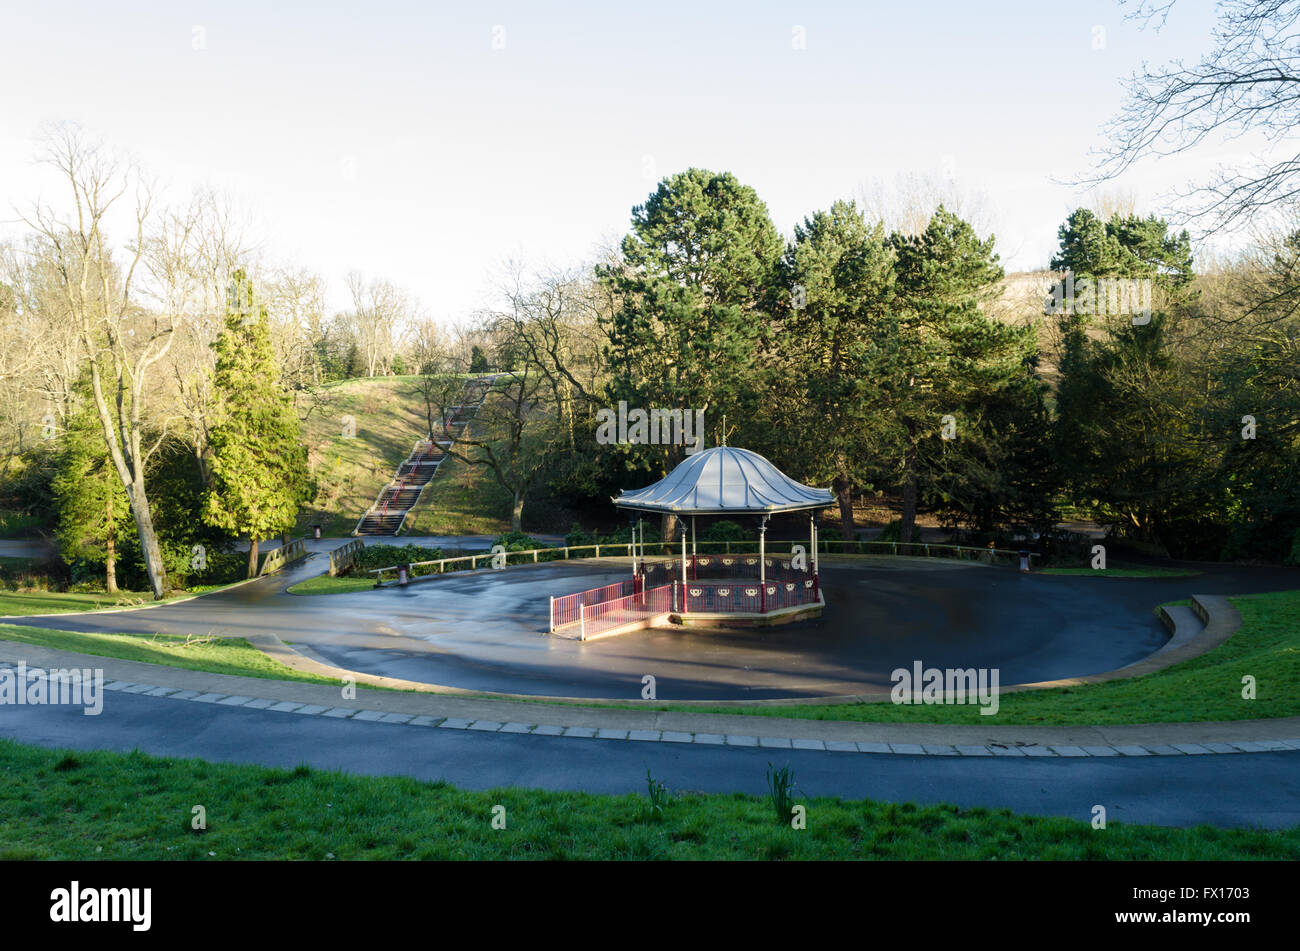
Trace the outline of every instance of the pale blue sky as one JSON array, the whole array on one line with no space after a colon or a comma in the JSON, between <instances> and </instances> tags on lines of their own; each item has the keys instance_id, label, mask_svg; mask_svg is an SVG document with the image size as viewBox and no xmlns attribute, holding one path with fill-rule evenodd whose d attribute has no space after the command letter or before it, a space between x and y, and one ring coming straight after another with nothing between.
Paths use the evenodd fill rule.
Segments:
<instances>
[{"instance_id":1,"label":"pale blue sky","mask_svg":"<svg viewBox=\"0 0 1300 951\"><path fill-rule=\"evenodd\" d=\"M899 172L954 176L961 187L984 193L1004 262L1010 270L1045 266L1063 217L1086 198L1053 180L1085 169L1103 123L1121 103L1120 81L1142 60L1193 59L1208 46L1213 9L1210 0L1180 0L1163 32L1141 31L1113 0L976 3L424 3L371 0L361 3L143 2L4 2L0 25L0 203L26 206L38 192L57 194L32 168L33 138L43 120L72 119L136 154L181 196L200 183L228 190L249 207L272 255L320 270L333 281L336 305L349 267L392 279L418 295L433 316L455 318L482 302L491 272L507 255L562 264L587 258L599 240L620 235L658 178L689 166L729 170L756 189L785 235L801 217ZM1147 165L1121 183L1148 209L1162 192L1247 151L1232 145ZM794 49L795 27L803 27L807 48ZM1104 49L1093 49L1097 27L1105 30Z\"/></svg>"}]
</instances>

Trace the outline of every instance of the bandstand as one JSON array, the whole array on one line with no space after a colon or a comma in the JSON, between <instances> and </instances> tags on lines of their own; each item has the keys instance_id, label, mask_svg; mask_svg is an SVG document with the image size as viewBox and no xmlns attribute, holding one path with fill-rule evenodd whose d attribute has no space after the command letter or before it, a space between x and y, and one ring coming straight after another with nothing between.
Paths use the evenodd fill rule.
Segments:
<instances>
[{"instance_id":1,"label":"bandstand","mask_svg":"<svg viewBox=\"0 0 1300 951\"><path fill-rule=\"evenodd\" d=\"M825 603L819 582L815 512L834 504L832 492L795 482L758 453L724 445L692 454L661 480L638 491L624 492L612 501L617 507L631 512L675 515L683 524L680 556L647 559L634 544L633 575L629 582L555 599L552 608L552 631L559 633L555 618L577 616L581 639L667 622L687 626L747 626L783 623L819 616ZM757 554L699 554L696 549L696 518L701 516L756 520ZM808 546L796 545L788 552L769 552L765 535L772 516L809 512Z\"/></svg>"}]
</instances>

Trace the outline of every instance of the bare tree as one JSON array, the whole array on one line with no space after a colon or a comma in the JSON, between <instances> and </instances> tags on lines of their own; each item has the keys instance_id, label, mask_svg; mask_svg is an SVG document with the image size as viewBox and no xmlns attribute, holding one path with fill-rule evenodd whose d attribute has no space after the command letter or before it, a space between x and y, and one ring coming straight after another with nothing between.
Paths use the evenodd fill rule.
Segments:
<instances>
[{"instance_id":1,"label":"bare tree","mask_svg":"<svg viewBox=\"0 0 1300 951\"><path fill-rule=\"evenodd\" d=\"M473 417L446 452L468 465L486 469L512 498L511 531L522 531L522 514L527 496L561 444L563 408L553 400L549 379L528 356L528 347L521 338L519 316L513 313L481 314L476 336L490 342L495 364L504 371ZM440 432L450 419L463 394L469 366L469 357L448 347L424 364L422 389L429 408L430 421Z\"/></svg>"},{"instance_id":2,"label":"bare tree","mask_svg":"<svg viewBox=\"0 0 1300 951\"><path fill-rule=\"evenodd\" d=\"M600 314L610 312L605 290L593 278L590 269L548 268L530 277L520 263L513 261L507 263L500 290L510 307L496 316L499 324L506 325L520 355L541 375L549 392L549 398L566 430L570 449L574 448L575 420L584 412L594 412L604 382L603 345L608 341L599 321Z\"/></svg>"},{"instance_id":3,"label":"bare tree","mask_svg":"<svg viewBox=\"0 0 1300 951\"><path fill-rule=\"evenodd\" d=\"M61 125L48 131L43 160L62 177L72 197L72 214L61 214L41 202L23 219L43 237L55 262L64 304L76 327L87 358L94 403L112 463L128 495L154 597L164 598L168 584L146 488L146 463L164 436L146 446L146 385L171 346L174 330L168 318L144 312L134 304L134 286L148 243L147 225L152 207L152 190L135 168L108 155L102 146L88 141L75 126ZM130 216L132 235L121 264L116 261L106 232L109 215L129 191L134 192L134 207Z\"/></svg>"},{"instance_id":4,"label":"bare tree","mask_svg":"<svg viewBox=\"0 0 1300 951\"><path fill-rule=\"evenodd\" d=\"M318 274L304 268L279 267L261 280L265 291L263 298L270 316L272 335L284 386L296 396L310 391L321 382L321 365L315 344L325 339L327 331L324 282Z\"/></svg>"},{"instance_id":5,"label":"bare tree","mask_svg":"<svg viewBox=\"0 0 1300 951\"><path fill-rule=\"evenodd\" d=\"M905 235L919 234L927 227L937 207L942 205L970 223L981 234L995 231L995 215L986 196L980 191L964 185L956 177L910 172L899 174L891 184L879 179L864 183L860 190L861 205L867 220L880 220L887 230Z\"/></svg>"},{"instance_id":6,"label":"bare tree","mask_svg":"<svg viewBox=\"0 0 1300 951\"><path fill-rule=\"evenodd\" d=\"M1080 177L1076 183L1093 185L1119 177L1142 159L1184 152L1212 138L1234 139L1250 133L1260 133L1269 144L1285 147L1281 156L1262 158L1246 170L1221 168L1205 183L1187 186L1174 193L1185 222L1195 221L1206 234L1247 224L1255 213L1300 199L1300 154L1286 144L1300 125L1300 0L1221 0L1211 51L1190 67L1178 61L1162 66L1143 66L1127 83L1127 102L1107 127L1108 145L1101 150L1093 175ZM1159 30L1174 5L1173 0L1139 0L1130 16Z\"/></svg>"},{"instance_id":7,"label":"bare tree","mask_svg":"<svg viewBox=\"0 0 1300 951\"><path fill-rule=\"evenodd\" d=\"M353 324L353 332L366 366L366 375L372 377L389 373L392 359L417 309L413 301L402 291L386 280L366 280L359 272L353 271L346 277L353 304L353 308L350 318Z\"/></svg>"}]
</instances>

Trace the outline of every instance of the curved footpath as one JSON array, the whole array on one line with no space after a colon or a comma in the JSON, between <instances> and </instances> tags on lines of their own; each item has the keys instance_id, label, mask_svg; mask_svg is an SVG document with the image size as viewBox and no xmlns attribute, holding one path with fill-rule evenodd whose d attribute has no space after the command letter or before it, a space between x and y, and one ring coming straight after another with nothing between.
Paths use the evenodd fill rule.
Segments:
<instances>
[{"instance_id":1,"label":"curved footpath","mask_svg":"<svg viewBox=\"0 0 1300 951\"><path fill-rule=\"evenodd\" d=\"M355 700L344 701L342 687L200 672L0 641L0 667L13 667L23 661L30 669L73 668L103 669L106 690L194 703L421 727L589 739L903 755L1051 757L1178 756L1300 750L1300 717L1222 722L1092 726L964 725L848 722L727 714L690 713L628 708L598 708L418 692L361 690ZM327 674L331 668L299 660L298 668Z\"/></svg>"}]
</instances>

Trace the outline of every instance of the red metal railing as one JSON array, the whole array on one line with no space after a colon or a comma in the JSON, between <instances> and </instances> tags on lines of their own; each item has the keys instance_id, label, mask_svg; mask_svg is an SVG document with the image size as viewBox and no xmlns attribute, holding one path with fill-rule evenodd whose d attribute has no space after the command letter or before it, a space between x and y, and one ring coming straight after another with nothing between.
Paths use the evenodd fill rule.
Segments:
<instances>
[{"instance_id":1,"label":"red metal railing","mask_svg":"<svg viewBox=\"0 0 1300 951\"><path fill-rule=\"evenodd\" d=\"M757 581L760 574L759 557L755 555L696 555L687 557L688 580L750 579ZM808 569L793 568L791 555L766 556L765 576L768 581L780 580L785 581L806 580L809 576ZM681 557L660 560L647 561L642 570L653 584L681 579Z\"/></svg>"},{"instance_id":2,"label":"red metal railing","mask_svg":"<svg viewBox=\"0 0 1300 951\"><path fill-rule=\"evenodd\" d=\"M764 585L754 581L690 581L685 586L686 595L683 607L685 613L764 613L818 601L818 591L813 578L791 581L769 581Z\"/></svg>"},{"instance_id":3,"label":"red metal railing","mask_svg":"<svg viewBox=\"0 0 1300 951\"><path fill-rule=\"evenodd\" d=\"M602 603L582 606L580 612L581 638L587 639L605 632L667 612L671 609L673 585L666 584Z\"/></svg>"},{"instance_id":4,"label":"red metal railing","mask_svg":"<svg viewBox=\"0 0 1300 951\"><path fill-rule=\"evenodd\" d=\"M554 598L551 605L551 621L550 630L553 632L569 625L581 623L581 607L623 598L636 593L637 589L635 581L630 578L620 582L582 592Z\"/></svg>"}]
</instances>

